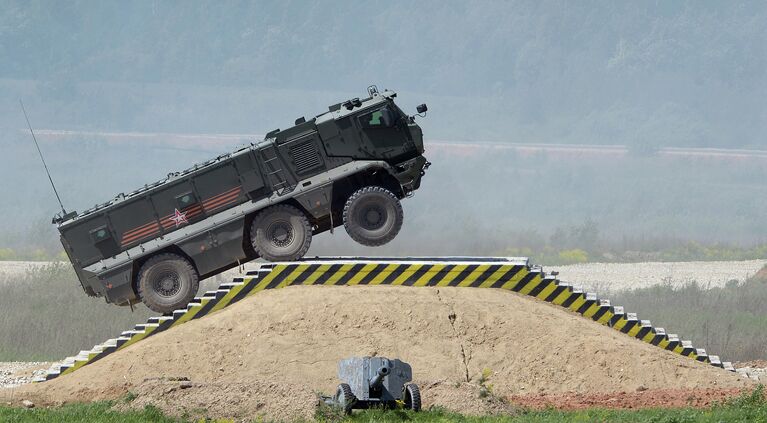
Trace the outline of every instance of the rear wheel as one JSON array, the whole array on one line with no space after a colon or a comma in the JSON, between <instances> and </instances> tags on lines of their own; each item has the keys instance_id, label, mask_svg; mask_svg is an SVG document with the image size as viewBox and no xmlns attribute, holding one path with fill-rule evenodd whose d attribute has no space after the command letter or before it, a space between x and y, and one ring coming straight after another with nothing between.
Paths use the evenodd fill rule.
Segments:
<instances>
[{"instance_id":1,"label":"rear wheel","mask_svg":"<svg viewBox=\"0 0 767 423\"><path fill-rule=\"evenodd\" d=\"M336 393L335 398L336 403L343 409L344 413L348 415L351 414L353 407L357 400L356 396L353 393L349 385L345 383L342 383L338 385Z\"/></svg>"},{"instance_id":2,"label":"rear wheel","mask_svg":"<svg viewBox=\"0 0 767 423\"><path fill-rule=\"evenodd\" d=\"M403 210L399 199L390 191L384 188L376 186L368 186L358 190L351 195L345 204L343 214L344 226L350 237L360 244L367 246L379 246L387 243L396 237L403 223Z\"/></svg>"},{"instance_id":3,"label":"rear wheel","mask_svg":"<svg viewBox=\"0 0 767 423\"><path fill-rule=\"evenodd\" d=\"M176 254L167 253L152 257L143 264L139 272L138 289L138 295L147 307L156 312L165 314L185 307L194 297L199 287L199 275L190 262L183 257Z\"/></svg>"},{"instance_id":4,"label":"rear wheel","mask_svg":"<svg viewBox=\"0 0 767 423\"><path fill-rule=\"evenodd\" d=\"M311 246L312 230L309 222L304 213L292 206L283 204L269 207L258 214L251 225L251 241L254 249L259 256L269 261L294 261L303 257Z\"/></svg>"}]
</instances>

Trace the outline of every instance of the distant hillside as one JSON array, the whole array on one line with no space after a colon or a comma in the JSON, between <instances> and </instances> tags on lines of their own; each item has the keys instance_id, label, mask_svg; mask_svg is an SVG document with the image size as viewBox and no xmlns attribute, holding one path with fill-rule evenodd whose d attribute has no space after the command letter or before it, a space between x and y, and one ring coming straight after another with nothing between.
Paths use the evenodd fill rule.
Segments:
<instances>
[{"instance_id":1,"label":"distant hillside","mask_svg":"<svg viewBox=\"0 0 767 423\"><path fill-rule=\"evenodd\" d=\"M324 234L313 243L313 254L499 254L512 247L540 250L546 247L626 250L642 248L652 251L692 240L710 243L724 242L747 246L767 242L763 210L767 209L767 167L763 156L750 157L722 152L718 155L636 154L615 148L585 149L485 148L428 143L426 156L433 163L415 197L403 202L406 218L402 233L393 243L382 248L365 249L352 242L340 228L333 237ZM200 146L199 139L170 136L173 142L163 142L161 135L145 138L85 136L70 138L40 134L41 145L67 208L80 211L153 181L234 148L240 139L210 139ZM0 247L16 247L34 243L55 249L58 243L50 219L58 207L28 134L16 131L0 157L0 198L4 199L0 224Z\"/></svg>"},{"instance_id":2,"label":"distant hillside","mask_svg":"<svg viewBox=\"0 0 767 423\"><path fill-rule=\"evenodd\" d=\"M409 109L424 100L433 110L425 126L428 134L443 139L530 142L624 144L644 148L679 146L759 147L767 130L767 107L762 94L767 91L767 4L763 2L584 2L544 1L472 2L445 1L229 2L85 1L5 0L0 15L0 87L0 128L13 129L21 126L16 98L27 98L37 124L44 127L187 132L262 132L287 124L300 115L318 113L332 102L361 94L370 83L400 90Z\"/></svg>"},{"instance_id":3,"label":"distant hillside","mask_svg":"<svg viewBox=\"0 0 767 423\"><path fill-rule=\"evenodd\" d=\"M428 156L434 163L416 197L405 202L406 220L401 236L392 244L369 254L497 254L511 247L541 250L549 244L596 249L602 241L621 251L643 246L650 250L682 240L751 244L767 242L763 211L767 208L767 167L748 158L655 154L658 149L711 147L767 150L767 101L767 3L564 1L334 1L228 2L4 0L0 10L0 246L58 249L50 217L58 209L27 133L17 99L24 98L34 128L77 131L69 137L40 137L67 208L81 210L251 140L247 135L204 141L176 136L169 145L162 134L259 134L291 125L298 116L315 117L333 103L364 95L370 83L399 91L398 102L411 113L421 101L430 105L427 117L419 120L427 139L474 144L481 142L627 146L620 154L608 153L502 149L429 149ZM340 233L333 239L322 236L312 247L327 253L364 253ZM136 143L102 135L107 132L160 134Z\"/></svg>"}]
</instances>

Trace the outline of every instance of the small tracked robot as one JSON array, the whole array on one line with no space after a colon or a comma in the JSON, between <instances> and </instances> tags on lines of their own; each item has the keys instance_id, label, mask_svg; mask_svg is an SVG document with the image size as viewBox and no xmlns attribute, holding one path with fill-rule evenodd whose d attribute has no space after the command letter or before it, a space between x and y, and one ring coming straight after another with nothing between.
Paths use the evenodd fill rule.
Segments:
<instances>
[{"instance_id":1,"label":"small tracked robot","mask_svg":"<svg viewBox=\"0 0 767 423\"><path fill-rule=\"evenodd\" d=\"M325 402L330 405L341 407L347 415L354 409L364 409L376 407L391 408L403 408L417 411L421 410L421 398L418 386L412 382L412 369L410 365L398 359L391 360L383 357L353 357L339 361L338 370L338 376L342 383L338 385L336 393L332 398L325 398Z\"/></svg>"}]
</instances>

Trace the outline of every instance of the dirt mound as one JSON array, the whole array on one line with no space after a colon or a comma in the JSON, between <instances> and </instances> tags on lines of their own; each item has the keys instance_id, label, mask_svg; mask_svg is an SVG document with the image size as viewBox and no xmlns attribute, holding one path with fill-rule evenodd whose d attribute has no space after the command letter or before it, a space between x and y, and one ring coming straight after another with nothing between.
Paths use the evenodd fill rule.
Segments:
<instances>
[{"instance_id":1,"label":"dirt mound","mask_svg":"<svg viewBox=\"0 0 767 423\"><path fill-rule=\"evenodd\" d=\"M236 421L253 421L253 416L268 416L270 420L284 421L311 420L315 413L319 398L316 393L302 385L296 385L255 381L246 383L238 382L229 383L221 382L205 383L174 379L161 378L147 380L130 390L135 398L128 397L113 408L120 410L130 409L140 410L149 405L154 405L170 415L183 416L191 420L204 420L207 416Z\"/></svg>"},{"instance_id":2,"label":"dirt mound","mask_svg":"<svg viewBox=\"0 0 767 423\"><path fill-rule=\"evenodd\" d=\"M463 412L490 411L472 398L478 391L467 388L466 383L491 387L492 396L503 398L521 394L600 393L649 389L733 388L750 386L748 381L736 375L651 346L552 305L508 291L468 288L355 287L293 287L260 293L215 314L156 335L68 375L42 384L19 388L15 398L28 397L42 404L117 398L129 392L157 400L152 381L161 378L192 381L193 388L175 391L161 398L172 410L193 407L180 399L188 393L214 417L230 417L254 413L269 418L281 418L266 404L285 404L286 411L301 416L305 411L309 392L333 393L336 383L336 361L350 356L375 355L401 358L413 365L415 380L424 386L424 402ZM258 394L249 402L234 393L241 388ZM297 398L284 402L285 393L297 392ZM214 404L223 404L230 414L220 413ZM455 398L467 399L461 406Z\"/></svg>"},{"instance_id":3,"label":"dirt mound","mask_svg":"<svg viewBox=\"0 0 767 423\"><path fill-rule=\"evenodd\" d=\"M466 415L491 415L514 414L519 408L512 404L505 398L494 395L487 385L481 385L476 383L438 381L434 382L420 382L423 400L423 409L438 407Z\"/></svg>"}]
</instances>

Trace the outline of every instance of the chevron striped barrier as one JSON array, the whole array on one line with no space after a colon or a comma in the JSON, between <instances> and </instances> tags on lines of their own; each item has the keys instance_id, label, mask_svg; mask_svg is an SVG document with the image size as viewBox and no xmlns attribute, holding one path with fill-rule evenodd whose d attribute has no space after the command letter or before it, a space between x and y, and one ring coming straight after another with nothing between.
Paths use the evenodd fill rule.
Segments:
<instances>
[{"instance_id":1,"label":"chevron striped barrier","mask_svg":"<svg viewBox=\"0 0 767 423\"><path fill-rule=\"evenodd\" d=\"M38 381L46 381L72 372L153 335L217 311L265 289L274 289L299 285L384 285L426 287L465 287L505 289L536 298L564 308L642 341L689 358L734 372L731 362L721 362L718 356L708 355L704 349L694 348L690 341L682 340L675 334L667 334L663 328L654 328L649 320L640 320L635 313L625 313L622 307L611 305L610 301L546 274L541 267L529 265L528 258L485 258L451 257L406 259L400 258L319 258L297 262L260 264L252 271L196 298L184 309L177 310L169 315L154 317L115 338L54 365Z\"/></svg>"}]
</instances>

